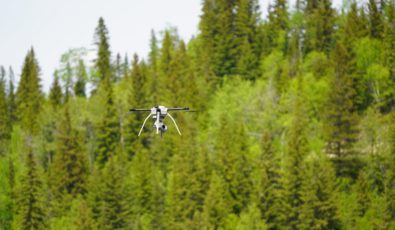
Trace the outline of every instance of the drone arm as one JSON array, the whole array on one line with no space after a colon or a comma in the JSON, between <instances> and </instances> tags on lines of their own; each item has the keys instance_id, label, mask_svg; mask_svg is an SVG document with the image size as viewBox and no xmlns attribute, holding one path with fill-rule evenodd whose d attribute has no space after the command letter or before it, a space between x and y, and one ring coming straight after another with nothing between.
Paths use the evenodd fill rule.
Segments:
<instances>
[{"instance_id":1,"label":"drone arm","mask_svg":"<svg viewBox=\"0 0 395 230\"><path fill-rule=\"evenodd\" d=\"M169 108L166 110L171 111L189 111L189 108L187 107L185 108Z\"/></svg>"},{"instance_id":2,"label":"drone arm","mask_svg":"<svg viewBox=\"0 0 395 230\"><path fill-rule=\"evenodd\" d=\"M141 133L145 125L146 121L150 118L151 114L151 112L146 118L144 121L142 126L139 132L138 136L140 136Z\"/></svg>"},{"instance_id":3,"label":"drone arm","mask_svg":"<svg viewBox=\"0 0 395 230\"><path fill-rule=\"evenodd\" d=\"M128 111L130 112L140 112L151 111L151 109L143 109L133 108Z\"/></svg>"},{"instance_id":4,"label":"drone arm","mask_svg":"<svg viewBox=\"0 0 395 230\"><path fill-rule=\"evenodd\" d=\"M181 134L181 133L177 125L177 124L174 119L170 114L171 113L167 113L167 114L171 119L175 125L176 128L179 134L180 136Z\"/></svg>"}]
</instances>

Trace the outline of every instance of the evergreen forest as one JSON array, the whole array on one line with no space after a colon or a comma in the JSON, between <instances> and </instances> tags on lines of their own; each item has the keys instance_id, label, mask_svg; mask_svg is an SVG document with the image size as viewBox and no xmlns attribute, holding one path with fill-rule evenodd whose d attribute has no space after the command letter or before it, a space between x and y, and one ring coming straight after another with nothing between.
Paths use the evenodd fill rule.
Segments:
<instances>
[{"instance_id":1,"label":"evergreen forest","mask_svg":"<svg viewBox=\"0 0 395 230\"><path fill-rule=\"evenodd\" d=\"M285 0L272 0L268 9L262 9L257 0L202 0L198 31L190 41L182 40L173 26L151 33L149 53L145 56L116 54L111 51L111 29L106 26L105 19L99 17L92 38L96 48L93 59L87 59L87 48L71 48L60 56L59 68L53 71L50 91L43 92L40 62L35 55L41 50L27 49L20 76L16 76L12 67L0 67L0 229L104 230L109 229L222 229L230 230L291 229L395 229L395 1L389 0L344 1L342 8L335 8L331 0L297 0L295 4ZM182 132L181 137L168 117L164 120L170 129L161 137L152 128L150 120L139 138L138 133L147 113L129 113L130 107L150 108L156 105L171 107L188 107L198 110L194 113L172 112Z\"/></svg>"}]
</instances>

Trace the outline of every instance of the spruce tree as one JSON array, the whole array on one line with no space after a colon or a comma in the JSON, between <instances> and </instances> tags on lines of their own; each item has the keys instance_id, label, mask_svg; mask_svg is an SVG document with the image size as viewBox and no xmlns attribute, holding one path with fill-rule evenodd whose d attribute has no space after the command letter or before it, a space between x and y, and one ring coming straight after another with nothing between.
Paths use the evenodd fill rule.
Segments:
<instances>
[{"instance_id":1,"label":"spruce tree","mask_svg":"<svg viewBox=\"0 0 395 230\"><path fill-rule=\"evenodd\" d=\"M272 134L268 131L264 131L262 135L261 146L261 154L258 163L258 167L261 177L260 186L258 194L259 202L257 206L260 210L263 218L267 224L268 229L275 229L279 227L278 212L280 208L280 201L278 196L280 187L279 180L280 175L279 166L279 162L280 160L276 154L273 144L274 138Z\"/></svg>"},{"instance_id":2,"label":"spruce tree","mask_svg":"<svg viewBox=\"0 0 395 230\"><path fill-rule=\"evenodd\" d=\"M120 54L118 53L117 53L113 69L114 78L116 82L120 80L123 76L122 75L122 59Z\"/></svg>"},{"instance_id":3,"label":"spruce tree","mask_svg":"<svg viewBox=\"0 0 395 230\"><path fill-rule=\"evenodd\" d=\"M147 79L147 73L144 62L140 62L137 54L135 54L133 59L130 73L126 79L129 85L127 93L128 93L128 104L132 107L145 107L149 106L147 102L148 95L147 94L149 86ZM147 147L148 141L144 136L144 134L139 138L137 137L141 124L135 121L145 120L146 114L140 113L133 113L128 115L126 120L125 135L126 140L125 147L129 157L131 157L140 149L144 146Z\"/></svg>"},{"instance_id":4,"label":"spruce tree","mask_svg":"<svg viewBox=\"0 0 395 230\"><path fill-rule=\"evenodd\" d=\"M77 70L77 80L74 86L74 95L77 96L82 97L86 97L86 92L85 94L86 83L88 76L87 74L85 65L83 60L79 60Z\"/></svg>"},{"instance_id":5,"label":"spruce tree","mask_svg":"<svg viewBox=\"0 0 395 230\"><path fill-rule=\"evenodd\" d=\"M298 227L301 229L340 229L340 223L338 217L336 202L336 198L337 192L335 182L335 172L333 167L327 157L328 156L311 156L311 158L305 167L306 177L302 184L302 203L300 215L300 223Z\"/></svg>"},{"instance_id":6,"label":"spruce tree","mask_svg":"<svg viewBox=\"0 0 395 230\"><path fill-rule=\"evenodd\" d=\"M87 165L87 160L83 150L81 141L82 137L80 133L72 126L70 114L68 106L66 106L64 110L63 115L57 129L56 146L56 152L51 172L52 180L56 195L60 197L65 194L69 194L74 197L80 194L84 194L86 191L86 183L88 170Z\"/></svg>"},{"instance_id":7,"label":"spruce tree","mask_svg":"<svg viewBox=\"0 0 395 230\"><path fill-rule=\"evenodd\" d=\"M203 225L202 223L204 229L220 229L224 227L225 223L225 219L230 212L231 214L231 207L229 207L228 199L229 194L226 190L226 185L222 178L214 172L211 176L209 189L206 196L204 205L203 214Z\"/></svg>"},{"instance_id":8,"label":"spruce tree","mask_svg":"<svg viewBox=\"0 0 395 230\"><path fill-rule=\"evenodd\" d=\"M157 216L160 214L158 212L160 207L159 204L158 199L161 193L158 190L157 180L156 175L157 169L150 158L150 153L147 151L141 150L135 154L132 160L130 171L130 177L132 179L128 182L129 184L131 205L131 210L133 222L137 222L142 216ZM151 223L153 228L156 223Z\"/></svg>"},{"instance_id":9,"label":"spruce tree","mask_svg":"<svg viewBox=\"0 0 395 230\"><path fill-rule=\"evenodd\" d=\"M255 0L237 0L235 6L236 12L234 20L235 42L237 46L236 68L235 73L243 76L249 79L255 79L258 75L258 62L260 55L258 34L258 26L260 15L258 2Z\"/></svg>"},{"instance_id":10,"label":"spruce tree","mask_svg":"<svg viewBox=\"0 0 395 230\"><path fill-rule=\"evenodd\" d=\"M36 59L34 51L32 47L27 54L24 62L20 80L17 90L16 95L16 111L17 117L22 128L33 134L37 133L39 128L38 120L37 119L41 109L43 100L43 94L41 90L40 80L39 75L39 67Z\"/></svg>"},{"instance_id":11,"label":"spruce tree","mask_svg":"<svg viewBox=\"0 0 395 230\"><path fill-rule=\"evenodd\" d=\"M194 137L189 137L180 141L176 148L176 151L172 159L173 167L169 176L168 188L166 196L166 215L167 225L171 228L182 229L190 225L195 215L203 210L203 201L206 191L201 190L205 188L208 189L208 182L203 180L208 180L207 172L202 172L197 157L197 147L194 143ZM191 135L191 133L187 133L186 135ZM189 146L190 150L186 151Z\"/></svg>"},{"instance_id":12,"label":"spruce tree","mask_svg":"<svg viewBox=\"0 0 395 230\"><path fill-rule=\"evenodd\" d=\"M124 176L125 172L121 168L120 163L114 156L110 156L108 163L104 169L103 177L101 183L102 183L100 192L101 196L100 213L98 221L100 228L108 230L117 229L130 229L129 223L130 215L129 205L127 202L129 196L125 187L124 180Z\"/></svg>"},{"instance_id":13,"label":"spruce tree","mask_svg":"<svg viewBox=\"0 0 395 230\"><path fill-rule=\"evenodd\" d=\"M384 27L383 22L382 13L381 13L377 3L376 0L369 0L368 5L369 26L370 36L373 38L381 39L383 34L382 35Z\"/></svg>"},{"instance_id":14,"label":"spruce tree","mask_svg":"<svg viewBox=\"0 0 395 230\"><path fill-rule=\"evenodd\" d=\"M306 31L304 41L305 39L305 52L307 53L313 50L329 53L333 45L334 38L333 37L335 24L335 10L332 8L330 0L307 0L307 5L305 10L306 16Z\"/></svg>"},{"instance_id":15,"label":"spruce tree","mask_svg":"<svg viewBox=\"0 0 395 230\"><path fill-rule=\"evenodd\" d=\"M331 89L327 106L328 109L326 117L326 126L325 126L327 142L327 153L337 157L344 157L353 153L353 145L356 140L357 130L357 117L354 106L354 100L356 93L353 84L353 79L349 73L349 55L344 47L342 43L337 43L334 51L333 58L335 66L335 73L331 80Z\"/></svg>"},{"instance_id":16,"label":"spruce tree","mask_svg":"<svg viewBox=\"0 0 395 230\"><path fill-rule=\"evenodd\" d=\"M200 27L202 39L201 49L208 49L202 53L208 58L208 68L214 71L215 75L220 76L234 74L236 68L237 44L235 40L234 23L235 23L236 5L237 1L215 0L205 0L203 3L203 14L200 23Z\"/></svg>"},{"instance_id":17,"label":"spruce tree","mask_svg":"<svg viewBox=\"0 0 395 230\"><path fill-rule=\"evenodd\" d=\"M95 31L95 44L97 47L97 58L95 61L95 66L99 78L99 82L101 82L108 78L109 78L112 83L114 79L112 75L111 64L111 54L110 50L108 30L106 26L102 17L99 18L98 24Z\"/></svg>"},{"instance_id":18,"label":"spruce tree","mask_svg":"<svg viewBox=\"0 0 395 230\"><path fill-rule=\"evenodd\" d=\"M215 142L215 149L216 157L214 162L214 166L218 171L218 175L222 177L226 187L230 200L226 201L232 209L233 213L238 214L247 207L248 203L251 198L252 188L251 169L250 165L247 145L248 141L245 128L243 124L237 124L224 116L219 123L219 132L217 135Z\"/></svg>"},{"instance_id":19,"label":"spruce tree","mask_svg":"<svg viewBox=\"0 0 395 230\"><path fill-rule=\"evenodd\" d=\"M152 29L151 33L150 44L150 50L148 56L149 76L149 80L148 84L150 85L150 90L153 92L157 92L158 88L158 78L159 58L159 51L158 43L155 32ZM159 103L159 95L153 94L152 93L149 99L150 102L155 104Z\"/></svg>"},{"instance_id":20,"label":"spruce tree","mask_svg":"<svg viewBox=\"0 0 395 230\"><path fill-rule=\"evenodd\" d=\"M109 156L115 154L119 148L120 140L120 127L118 115L115 105L113 97L113 91L111 81L108 75L107 78L103 80L100 91L104 99L104 104L105 112L102 117L97 127L97 147L95 155L95 159L102 167L107 160L108 160Z\"/></svg>"},{"instance_id":21,"label":"spruce tree","mask_svg":"<svg viewBox=\"0 0 395 230\"><path fill-rule=\"evenodd\" d=\"M390 114L390 119L392 123L390 127L391 127L390 138L390 156L386 158L390 161L388 163L388 167L385 174L385 180L384 195L386 203L386 206L385 219L388 226L395 226L395 189L394 191L395 183L395 113Z\"/></svg>"},{"instance_id":22,"label":"spruce tree","mask_svg":"<svg viewBox=\"0 0 395 230\"><path fill-rule=\"evenodd\" d=\"M386 54L385 53L386 60L386 64L389 68L391 73L392 78L394 79L395 75L395 22L395 2L391 1L387 3L386 10L386 19L384 29L383 37Z\"/></svg>"},{"instance_id":23,"label":"spruce tree","mask_svg":"<svg viewBox=\"0 0 395 230\"><path fill-rule=\"evenodd\" d=\"M276 0L273 4L269 5L268 20L266 36L268 37L269 42L267 45L269 46L268 50L273 50L271 49L277 48L282 51L286 51L285 49L287 46L287 33L289 29L289 16L287 7L288 7L286 0ZM285 44L281 44L282 40L286 40ZM283 47L280 46L283 45Z\"/></svg>"},{"instance_id":24,"label":"spruce tree","mask_svg":"<svg viewBox=\"0 0 395 230\"><path fill-rule=\"evenodd\" d=\"M8 138L10 133L9 120L9 116L7 104L6 82L5 79L6 74L5 70L1 65L0 70L0 141L1 145L0 150L0 154L3 154L3 148L5 144L4 141Z\"/></svg>"},{"instance_id":25,"label":"spruce tree","mask_svg":"<svg viewBox=\"0 0 395 230\"><path fill-rule=\"evenodd\" d=\"M125 54L124 60L122 64L122 76L124 77L128 76L130 69L128 56L129 55Z\"/></svg>"},{"instance_id":26,"label":"spruce tree","mask_svg":"<svg viewBox=\"0 0 395 230\"><path fill-rule=\"evenodd\" d=\"M38 166L35 161L31 147L28 151L26 165L26 170L21 180L21 185L20 190L18 194L17 207L17 214L15 220L15 226L19 229L47 229L47 217L44 200L43 191L43 183L40 177Z\"/></svg>"},{"instance_id":27,"label":"spruce tree","mask_svg":"<svg viewBox=\"0 0 395 230\"><path fill-rule=\"evenodd\" d=\"M11 128L16 121L16 107L15 88L14 83L15 79L14 74L12 67L11 68L10 66L8 74L9 72L8 96L8 102L9 120L9 124Z\"/></svg>"},{"instance_id":28,"label":"spruce tree","mask_svg":"<svg viewBox=\"0 0 395 230\"><path fill-rule=\"evenodd\" d=\"M305 158L309 151L306 133L307 132L306 125L308 124L305 115L305 108L303 104L303 84L302 79L299 75L298 82L298 86L293 105L293 113L291 126L288 131L285 156L282 163L282 169L280 173L280 182L279 199L280 203L278 220L281 228L296 229L300 223L300 210L302 203L302 197L301 190L305 175L304 173L305 163Z\"/></svg>"},{"instance_id":29,"label":"spruce tree","mask_svg":"<svg viewBox=\"0 0 395 230\"><path fill-rule=\"evenodd\" d=\"M58 71L55 71L54 76L54 80L52 85L50 89L49 98L52 107L56 109L60 107L63 102L63 96L62 89L59 82L59 78L57 72Z\"/></svg>"}]
</instances>

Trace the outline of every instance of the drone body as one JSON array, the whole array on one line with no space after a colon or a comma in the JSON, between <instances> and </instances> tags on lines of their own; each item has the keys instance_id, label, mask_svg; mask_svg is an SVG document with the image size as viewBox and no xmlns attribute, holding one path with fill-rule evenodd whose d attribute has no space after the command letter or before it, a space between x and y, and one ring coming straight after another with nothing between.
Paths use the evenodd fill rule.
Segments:
<instances>
[{"instance_id":1,"label":"drone body","mask_svg":"<svg viewBox=\"0 0 395 230\"><path fill-rule=\"evenodd\" d=\"M163 119L168 115L174 123L179 135L181 135L181 133L174 119L170 114L168 111L189 111L189 108L167 108L164 106L156 106L149 109L130 109L130 112L140 112L149 111L150 113L145 119L141 128L138 135L139 137L141 133L145 125L145 124L150 117L154 120L154 124L153 126L156 130L157 134L161 133L161 137L163 133L167 131L167 126L163 123Z\"/></svg>"}]
</instances>

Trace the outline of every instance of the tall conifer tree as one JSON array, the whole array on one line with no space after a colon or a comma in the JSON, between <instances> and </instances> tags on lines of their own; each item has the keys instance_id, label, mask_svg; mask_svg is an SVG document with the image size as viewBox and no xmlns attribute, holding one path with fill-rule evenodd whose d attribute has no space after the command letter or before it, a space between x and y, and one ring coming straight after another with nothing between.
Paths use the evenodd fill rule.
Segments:
<instances>
[{"instance_id":1,"label":"tall conifer tree","mask_svg":"<svg viewBox=\"0 0 395 230\"><path fill-rule=\"evenodd\" d=\"M55 187L55 191L56 195L61 196L65 194L69 194L75 197L79 194L84 194L86 191L86 183L88 170L87 165L87 160L82 147L81 138L82 137L78 131L72 126L70 114L68 106L66 105L64 112L59 125L56 139L57 147L52 170L51 171L53 177L52 181Z\"/></svg>"},{"instance_id":2,"label":"tall conifer tree","mask_svg":"<svg viewBox=\"0 0 395 230\"><path fill-rule=\"evenodd\" d=\"M353 145L356 141L357 129L357 117L354 106L354 100L356 93L353 84L353 79L349 73L349 54L342 43L337 43L334 51L333 58L335 66L335 72L333 77L331 80L331 89L328 101L328 106L326 126L325 129L327 133L327 152L338 157L343 157L353 153Z\"/></svg>"},{"instance_id":3,"label":"tall conifer tree","mask_svg":"<svg viewBox=\"0 0 395 230\"><path fill-rule=\"evenodd\" d=\"M97 130L97 141L96 160L100 165L104 165L107 161L110 156L115 154L119 150L120 138L120 127L118 114L115 105L113 97L113 91L110 76L107 76L107 78L103 80L100 90L104 99L104 105L105 111L101 120L98 125Z\"/></svg>"},{"instance_id":4,"label":"tall conifer tree","mask_svg":"<svg viewBox=\"0 0 395 230\"><path fill-rule=\"evenodd\" d=\"M85 93L86 83L88 76L87 74L85 65L83 60L79 60L77 70L77 80L74 86L74 95L77 96L82 97L86 97L86 91Z\"/></svg>"},{"instance_id":5,"label":"tall conifer tree","mask_svg":"<svg viewBox=\"0 0 395 230\"><path fill-rule=\"evenodd\" d=\"M130 213L128 201L128 194L124 182L124 177L125 173L119 165L119 161L114 156L110 156L108 164L106 165L101 183L102 183L100 192L102 200L100 210L100 215L98 220L100 228L105 230L120 229L130 229Z\"/></svg>"},{"instance_id":6,"label":"tall conifer tree","mask_svg":"<svg viewBox=\"0 0 395 230\"><path fill-rule=\"evenodd\" d=\"M22 128L33 134L38 133L39 125L37 119L42 106L43 96L41 89L39 74L39 67L36 59L34 51L32 47L29 51L25 59L23 66L21 77L16 94L17 116Z\"/></svg>"},{"instance_id":7,"label":"tall conifer tree","mask_svg":"<svg viewBox=\"0 0 395 230\"><path fill-rule=\"evenodd\" d=\"M114 79L113 79L111 67L111 54L110 50L108 30L104 22L104 19L101 17L98 22L98 24L95 31L95 43L97 47L97 58L95 61L95 65L99 79L97 79L101 82L108 78L113 82Z\"/></svg>"},{"instance_id":8,"label":"tall conifer tree","mask_svg":"<svg viewBox=\"0 0 395 230\"><path fill-rule=\"evenodd\" d=\"M9 123L11 128L12 126L17 119L16 116L16 107L15 88L14 83L15 79L14 72L12 68L13 67L9 67L9 72L8 70L9 75L8 94L8 101L9 119Z\"/></svg>"},{"instance_id":9,"label":"tall conifer tree","mask_svg":"<svg viewBox=\"0 0 395 230\"><path fill-rule=\"evenodd\" d=\"M28 151L26 165L26 169L25 173L21 179L21 186L19 194L18 192L17 211L17 215L15 221L15 226L19 229L43 229L47 229L47 218L44 200L43 191L43 183L40 177L39 171L33 155L31 147Z\"/></svg>"},{"instance_id":10,"label":"tall conifer tree","mask_svg":"<svg viewBox=\"0 0 395 230\"><path fill-rule=\"evenodd\" d=\"M293 114L291 126L288 131L287 143L285 156L282 163L283 164L281 173L280 184L280 200L281 204L279 208L278 219L280 226L290 229L297 229L300 222L300 210L302 203L302 197L301 190L304 179L305 158L309 151L306 131L307 120L305 116L305 108L303 104L303 83L300 75L297 80L298 86L297 92L294 99L293 108Z\"/></svg>"},{"instance_id":11,"label":"tall conifer tree","mask_svg":"<svg viewBox=\"0 0 395 230\"><path fill-rule=\"evenodd\" d=\"M52 107L56 109L60 107L60 106L63 102L63 96L62 89L59 82L59 78L57 72L55 70L53 83L50 89L49 98L50 101L52 105Z\"/></svg>"},{"instance_id":12,"label":"tall conifer tree","mask_svg":"<svg viewBox=\"0 0 395 230\"><path fill-rule=\"evenodd\" d=\"M0 149L0 153L3 153L3 148L5 144L4 142L8 137L10 133L9 120L9 116L7 104L7 100L6 83L5 78L6 74L5 70L2 65L0 68L0 141L1 145Z\"/></svg>"}]
</instances>

